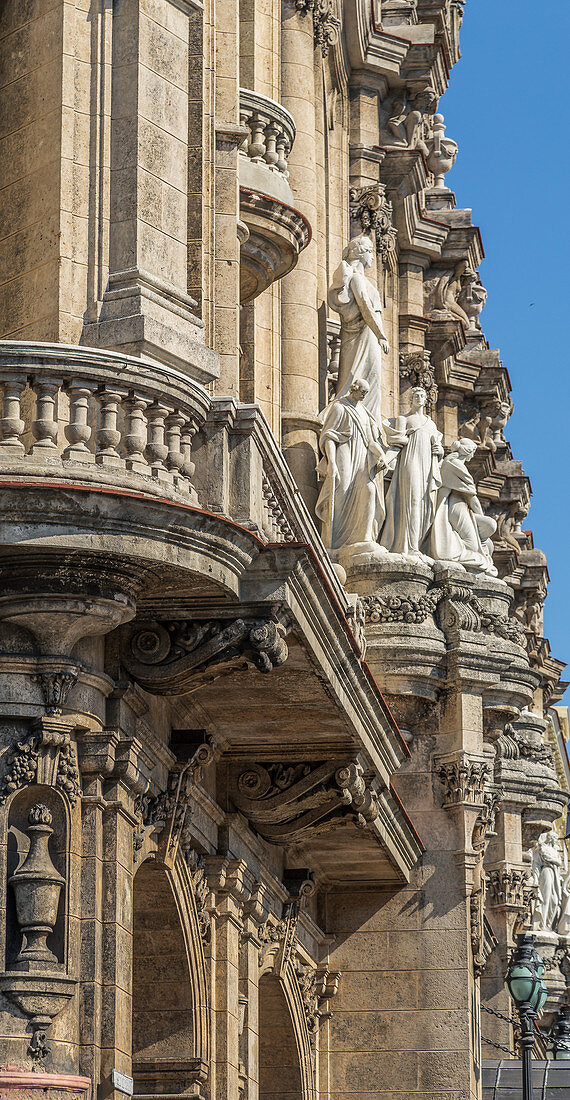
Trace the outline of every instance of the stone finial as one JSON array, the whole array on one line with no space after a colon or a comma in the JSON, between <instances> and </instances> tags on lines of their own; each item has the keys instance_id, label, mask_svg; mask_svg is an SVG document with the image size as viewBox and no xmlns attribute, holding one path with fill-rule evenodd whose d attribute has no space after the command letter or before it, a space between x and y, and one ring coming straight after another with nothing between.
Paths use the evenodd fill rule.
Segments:
<instances>
[{"instance_id":1,"label":"stone finial","mask_svg":"<svg viewBox=\"0 0 570 1100\"><path fill-rule=\"evenodd\" d=\"M426 162L435 179L434 185L436 189L442 189L446 187L444 179L445 175L454 165L458 154L458 144L452 139L445 137L444 115L436 113L433 118L433 133Z\"/></svg>"}]
</instances>

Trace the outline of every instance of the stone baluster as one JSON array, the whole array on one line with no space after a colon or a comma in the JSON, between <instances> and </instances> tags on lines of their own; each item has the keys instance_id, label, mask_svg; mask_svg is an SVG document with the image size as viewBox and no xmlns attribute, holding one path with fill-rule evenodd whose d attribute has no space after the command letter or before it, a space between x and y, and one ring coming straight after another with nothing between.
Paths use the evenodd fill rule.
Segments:
<instances>
[{"instance_id":1,"label":"stone baluster","mask_svg":"<svg viewBox=\"0 0 570 1100\"><path fill-rule=\"evenodd\" d=\"M32 425L32 432L36 440L29 451L32 456L52 459L58 456L57 438L58 432L58 425L56 417L56 396L62 384L62 379L36 379L34 385L36 393L36 417Z\"/></svg>"},{"instance_id":2,"label":"stone baluster","mask_svg":"<svg viewBox=\"0 0 570 1100\"><path fill-rule=\"evenodd\" d=\"M120 403L125 392L118 389L105 386L99 395L100 411L100 424L97 434L97 443L96 460L98 464L115 467L124 465L124 461L121 457L117 449L121 439L121 434L117 426Z\"/></svg>"},{"instance_id":3,"label":"stone baluster","mask_svg":"<svg viewBox=\"0 0 570 1100\"><path fill-rule=\"evenodd\" d=\"M123 440L124 447L127 454L126 465L128 470L136 473L150 475L149 464L145 456L145 452L147 444L147 422L146 411L150 403L149 399L137 393L133 393L126 402L127 410L127 432Z\"/></svg>"},{"instance_id":4,"label":"stone baluster","mask_svg":"<svg viewBox=\"0 0 570 1100\"><path fill-rule=\"evenodd\" d=\"M193 438L196 433L196 429L191 420L184 418L184 424L181 430L181 448L184 458L184 463L182 467L182 472L190 482L195 472L195 464L192 459L191 455Z\"/></svg>"},{"instance_id":5,"label":"stone baluster","mask_svg":"<svg viewBox=\"0 0 570 1100\"><path fill-rule=\"evenodd\" d=\"M69 385L70 419L69 424L64 428L68 444L63 453L64 460L91 463L95 461L95 456L87 445L92 435L92 430L88 423L90 398L93 392L93 387L86 386L82 381L74 380Z\"/></svg>"},{"instance_id":6,"label":"stone baluster","mask_svg":"<svg viewBox=\"0 0 570 1100\"><path fill-rule=\"evenodd\" d=\"M266 151L265 138L265 123L257 113L251 117L249 123L252 133L252 140L249 146L248 153L249 157L254 160L262 160L265 156Z\"/></svg>"},{"instance_id":7,"label":"stone baluster","mask_svg":"<svg viewBox=\"0 0 570 1100\"><path fill-rule=\"evenodd\" d=\"M165 420L170 410L156 401L148 410L148 435L147 452L150 458L151 472L153 477L164 481L169 480L169 472L165 464L165 460L168 454L168 448L165 443Z\"/></svg>"},{"instance_id":8,"label":"stone baluster","mask_svg":"<svg viewBox=\"0 0 570 1100\"><path fill-rule=\"evenodd\" d=\"M289 151L289 142L285 133L281 131L278 135L276 142L276 148L278 156L275 167L288 178L287 158Z\"/></svg>"},{"instance_id":9,"label":"stone baluster","mask_svg":"<svg viewBox=\"0 0 570 1100\"><path fill-rule=\"evenodd\" d=\"M276 142L279 135L279 128L275 122L271 121L266 127L265 132L266 145L265 162L272 168L278 164L279 159L279 155L276 148Z\"/></svg>"},{"instance_id":10,"label":"stone baluster","mask_svg":"<svg viewBox=\"0 0 570 1100\"><path fill-rule=\"evenodd\" d=\"M239 151L245 155L249 155L249 147L252 140L250 121L251 115L249 108L242 108L240 110L240 124L248 129L248 133L240 146Z\"/></svg>"},{"instance_id":11,"label":"stone baluster","mask_svg":"<svg viewBox=\"0 0 570 1100\"><path fill-rule=\"evenodd\" d=\"M25 448L20 438L25 428L25 423L21 416L21 396L27 382L24 378L7 379L3 385L3 415L0 425L2 433L2 440L0 444L0 454L21 455L25 453Z\"/></svg>"},{"instance_id":12,"label":"stone baluster","mask_svg":"<svg viewBox=\"0 0 570 1100\"><path fill-rule=\"evenodd\" d=\"M166 461L166 465L172 474L176 485L180 485L184 479L180 477L183 470L184 464L184 455L181 445L181 431L185 422L184 418L177 410L169 414L167 418L165 427L166 443L168 450Z\"/></svg>"}]
</instances>

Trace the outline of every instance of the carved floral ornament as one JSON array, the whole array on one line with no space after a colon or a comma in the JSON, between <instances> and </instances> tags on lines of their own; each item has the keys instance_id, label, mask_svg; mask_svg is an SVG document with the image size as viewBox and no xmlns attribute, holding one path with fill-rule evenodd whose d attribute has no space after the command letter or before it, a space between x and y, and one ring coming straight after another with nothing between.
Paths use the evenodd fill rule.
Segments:
<instances>
[{"instance_id":1,"label":"carved floral ornament","mask_svg":"<svg viewBox=\"0 0 570 1100\"><path fill-rule=\"evenodd\" d=\"M418 597L403 595L386 596L376 593L361 597L367 622L380 624L396 622L418 624L425 622L430 615L435 615L437 624L446 635L460 629L475 632L489 632L519 645L524 645L524 637L522 629L516 621L486 608L468 585L446 578L435 585L424 594Z\"/></svg>"},{"instance_id":2,"label":"carved floral ornament","mask_svg":"<svg viewBox=\"0 0 570 1100\"><path fill-rule=\"evenodd\" d=\"M315 48L320 47L322 56L326 57L330 47L335 45L339 39L340 20L334 14L332 0L295 0L295 8L303 14L312 14L313 22Z\"/></svg>"},{"instance_id":3,"label":"carved floral ornament","mask_svg":"<svg viewBox=\"0 0 570 1100\"><path fill-rule=\"evenodd\" d=\"M489 904L493 907L515 909L523 913L528 913L536 890L531 881L529 872L523 868L503 866L499 868L493 868L488 873L488 886Z\"/></svg>"},{"instance_id":4,"label":"carved floral ornament","mask_svg":"<svg viewBox=\"0 0 570 1100\"><path fill-rule=\"evenodd\" d=\"M436 407L438 396L438 387L436 382L434 369L431 363L431 353L426 349L422 353L400 354L400 378L407 380L414 386L421 386L427 393L427 409L433 411Z\"/></svg>"},{"instance_id":5,"label":"carved floral ornament","mask_svg":"<svg viewBox=\"0 0 570 1100\"><path fill-rule=\"evenodd\" d=\"M301 911L308 898L315 893L315 884L308 878L300 883L295 894L285 904L283 916L280 921L266 920L258 932L260 973L271 970L282 978L288 974L297 987L302 1004L313 1060L315 1056L318 1033L322 1020L331 1016L328 1003L337 993L342 972L330 970L327 966L316 967L304 957L296 936Z\"/></svg>"},{"instance_id":6,"label":"carved floral ornament","mask_svg":"<svg viewBox=\"0 0 570 1100\"><path fill-rule=\"evenodd\" d=\"M14 745L7 755L4 775L0 785L0 804L4 803L11 794L25 786L33 784L41 784L55 787L66 795L71 805L74 806L81 792L79 767L78 769L76 748L71 738L71 731L60 728L52 728L48 720L43 720L40 729Z\"/></svg>"},{"instance_id":7,"label":"carved floral ornament","mask_svg":"<svg viewBox=\"0 0 570 1100\"><path fill-rule=\"evenodd\" d=\"M199 746L188 763L174 768L169 774L166 788L154 795L148 793L138 796L135 809L141 823L133 838L133 853L135 863L139 859L145 842L152 837L163 853L164 861L172 865L178 853L182 856L187 868L197 913L200 933L204 945L209 943L211 931L211 916L208 906L210 890L207 880L204 857L194 849L190 827L192 788L201 777L203 769L214 761L214 750L206 743Z\"/></svg>"},{"instance_id":8,"label":"carved floral ornament","mask_svg":"<svg viewBox=\"0 0 570 1100\"><path fill-rule=\"evenodd\" d=\"M359 188L351 188L349 194L351 219L359 224L362 233L370 235L374 234L378 251L385 265L396 249L397 231L394 227L392 217L393 211L391 202L387 200L384 185L379 183L373 187Z\"/></svg>"},{"instance_id":9,"label":"carved floral ornament","mask_svg":"<svg viewBox=\"0 0 570 1100\"><path fill-rule=\"evenodd\" d=\"M463 752L457 758L435 761L435 771L443 786L444 792L444 807L471 803L478 804L484 802L485 798L486 785L491 775L490 765L484 760L471 758Z\"/></svg>"}]
</instances>

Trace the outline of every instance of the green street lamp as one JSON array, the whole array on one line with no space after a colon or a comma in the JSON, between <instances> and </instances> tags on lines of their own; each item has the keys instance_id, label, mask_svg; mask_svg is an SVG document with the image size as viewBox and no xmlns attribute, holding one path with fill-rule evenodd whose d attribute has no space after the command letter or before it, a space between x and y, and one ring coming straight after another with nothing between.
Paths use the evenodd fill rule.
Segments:
<instances>
[{"instance_id":1,"label":"green street lamp","mask_svg":"<svg viewBox=\"0 0 570 1100\"><path fill-rule=\"evenodd\" d=\"M547 988L542 979L544 964L536 950L534 935L520 934L516 938L516 946L511 957L505 980L506 985L518 1011L521 1023L521 1032L520 1045L522 1049L523 1077L523 1100L533 1100L532 1066L531 1061L534 1038L534 1021L543 1008L547 998Z\"/></svg>"}]
</instances>

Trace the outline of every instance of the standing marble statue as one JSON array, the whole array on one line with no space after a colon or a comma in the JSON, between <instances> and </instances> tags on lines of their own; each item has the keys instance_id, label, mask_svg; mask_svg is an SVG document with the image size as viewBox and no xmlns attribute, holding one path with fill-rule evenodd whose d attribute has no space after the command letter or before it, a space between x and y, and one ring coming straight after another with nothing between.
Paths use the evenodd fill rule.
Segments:
<instances>
[{"instance_id":1,"label":"standing marble statue","mask_svg":"<svg viewBox=\"0 0 570 1100\"><path fill-rule=\"evenodd\" d=\"M366 381L368 389L364 399L364 404L374 419L379 430L381 425L381 374L382 352L387 353L390 348L384 331L381 299L377 289L364 273L371 266L374 258L374 248L370 238L364 235L352 239L343 254L343 259L336 271L328 295L329 306L340 315L341 321L339 372L336 393L337 398L347 397L352 382L357 379Z\"/></svg>"},{"instance_id":2,"label":"standing marble statue","mask_svg":"<svg viewBox=\"0 0 570 1100\"><path fill-rule=\"evenodd\" d=\"M462 438L454 443L448 456L442 460L440 471L441 485L438 489L435 514L428 545L428 554L435 560L462 564L468 570L485 573L496 576L498 571L493 564L492 555L493 547L490 537L496 529L496 523L494 519L485 515L477 495L474 479L465 464L474 457L477 446L476 442L468 438Z\"/></svg>"},{"instance_id":3,"label":"standing marble statue","mask_svg":"<svg viewBox=\"0 0 570 1100\"><path fill-rule=\"evenodd\" d=\"M387 442L393 456L393 476L386 498L386 517L380 539L381 545L390 552L412 558L421 558L423 547L434 517L436 496L440 484L439 459L443 457L442 437L433 420L424 413L428 395L422 387L416 387L411 390L412 410L408 415L396 417L394 421L384 423Z\"/></svg>"},{"instance_id":4,"label":"standing marble statue","mask_svg":"<svg viewBox=\"0 0 570 1100\"><path fill-rule=\"evenodd\" d=\"M541 833L533 852L532 872L534 883L537 887L537 898L534 907L532 925L534 931L553 931L556 927L561 914L562 894L562 872L564 860L561 841L555 829Z\"/></svg>"},{"instance_id":5,"label":"standing marble statue","mask_svg":"<svg viewBox=\"0 0 570 1100\"><path fill-rule=\"evenodd\" d=\"M384 466L383 449L379 442L378 431L374 418L364 404L369 391L368 383L362 379L355 379L351 385L347 395L336 398L329 406L325 415L320 440L323 457L317 469L323 481L316 507L316 514L322 520L322 539L335 557L342 548L358 546L360 551L379 552L376 541L384 513L382 470Z\"/></svg>"}]
</instances>

